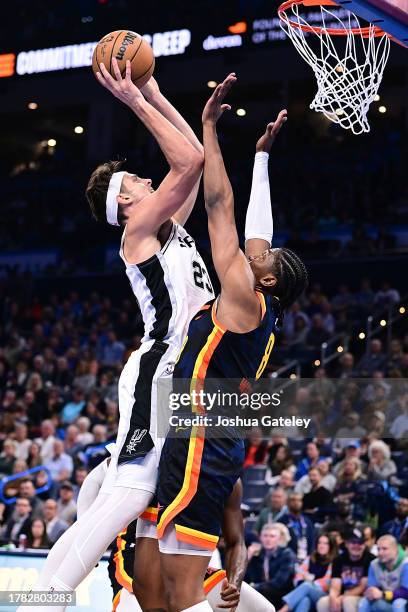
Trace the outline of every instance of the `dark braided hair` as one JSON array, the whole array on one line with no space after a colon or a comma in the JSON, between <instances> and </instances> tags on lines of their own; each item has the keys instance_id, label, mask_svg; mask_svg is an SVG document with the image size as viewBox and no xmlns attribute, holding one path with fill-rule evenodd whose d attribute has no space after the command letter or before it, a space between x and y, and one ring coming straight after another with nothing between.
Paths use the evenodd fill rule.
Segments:
<instances>
[{"instance_id":1,"label":"dark braided hair","mask_svg":"<svg viewBox=\"0 0 408 612\"><path fill-rule=\"evenodd\" d=\"M278 298L281 312L279 319L281 324L283 320L283 312L290 307L303 292L306 288L308 284L308 274L305 265L297 255L289 249L285 248L280 248L275 250L272 271L278 280L271 290L271 294Z\"/></svg>"}]
</instances>

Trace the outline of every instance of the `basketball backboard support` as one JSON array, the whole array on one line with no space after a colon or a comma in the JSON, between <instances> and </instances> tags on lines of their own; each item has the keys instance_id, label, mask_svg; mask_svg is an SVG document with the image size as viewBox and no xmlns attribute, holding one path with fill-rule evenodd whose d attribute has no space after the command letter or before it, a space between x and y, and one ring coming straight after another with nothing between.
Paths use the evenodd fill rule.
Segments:
<instances>
[{"instance_id":1,"label":"basketball backboard support","mask_svg":"<svg viewBox=\"0 0 408 612\"><path fill-rule=\"evenodd\" d=\"M366 21L379 27L405 46L408 46L408 0L334 0L337 4L354 13Z\"/></svg>"}]
</instances>

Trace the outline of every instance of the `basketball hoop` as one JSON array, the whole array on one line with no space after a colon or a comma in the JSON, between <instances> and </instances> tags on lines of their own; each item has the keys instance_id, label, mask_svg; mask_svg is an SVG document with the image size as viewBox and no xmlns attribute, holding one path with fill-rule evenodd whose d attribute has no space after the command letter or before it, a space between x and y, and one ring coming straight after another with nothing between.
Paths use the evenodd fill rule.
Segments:
<instances>
[{"instance_id":1,"label":"basketball hoop","mask_svg":"<svg viewBox=\"0 0 408 612\"><path fill-rule=\"evenodd\" d=\"M367 115L371 103L377 94L390 51L390 36L378 27L371 24L362 28L358 16L330 0L287 0L279 7L278 12L281 22L281 27L288 36L301 56L313 69L317 82L318 90L314 99L310 105L311 109L322 113L331 121L338 124L345 129L351 129L355 135L370 131ZM300 14L299 6L317 8L310 16ZM334 44L337 37L343 37L343 44Z\"/></svg>"}]
</instances>

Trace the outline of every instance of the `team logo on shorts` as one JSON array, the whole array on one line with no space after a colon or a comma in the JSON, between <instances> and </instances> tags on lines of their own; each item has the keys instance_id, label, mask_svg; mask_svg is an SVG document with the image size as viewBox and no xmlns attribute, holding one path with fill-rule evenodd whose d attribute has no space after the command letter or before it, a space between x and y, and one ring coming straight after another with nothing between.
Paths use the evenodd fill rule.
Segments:
<instances>
[{"instance_id":1,"label":"team logo on shorts","mask_svg":"<svg viewBox=\"0 0 408 612\"><path fill-rule=\"evenodd\" d=\"M147 429L135 429L135 430L129 442L126 447L126 451L128 454L132 454L136 449L137 446L141 441L147 433Z\"/></svg>"}]
</instances>

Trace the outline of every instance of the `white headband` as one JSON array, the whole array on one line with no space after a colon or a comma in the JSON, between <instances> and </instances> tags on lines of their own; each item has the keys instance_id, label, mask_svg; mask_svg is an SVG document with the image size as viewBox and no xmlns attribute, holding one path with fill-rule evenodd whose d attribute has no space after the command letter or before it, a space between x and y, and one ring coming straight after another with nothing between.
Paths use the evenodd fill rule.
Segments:
<instances>
[{"instance_id":1,"label":"white headband","mask_svg":"<svg viewBox=\"0 0 408 612\"><path fill-rule=\"evenodd\" d=\"M112 225L118 226L119 224L117 218L118 209L117 196L119 195L123 178L126 173L127 172L122 171L113 173L109 183L106 199L106 215L108 223Z\"/></svg>"}]
</instances>

